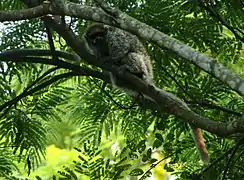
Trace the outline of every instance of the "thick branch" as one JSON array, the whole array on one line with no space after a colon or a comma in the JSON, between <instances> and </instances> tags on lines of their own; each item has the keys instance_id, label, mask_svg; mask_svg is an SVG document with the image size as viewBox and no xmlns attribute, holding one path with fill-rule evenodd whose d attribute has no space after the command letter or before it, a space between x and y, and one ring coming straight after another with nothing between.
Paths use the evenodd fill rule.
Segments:
<instances>
[{"instance_id":1,"label":"thick branch","mask_svg":"<svg viewBox=\"0 0 244 180\"><path fill-rule=\"evenodd\" d=\"M32 8L21 10L4 11L0 11L0 22L9 21L13 21L24 20L28 19L37 18L46 15L50 13L49 4L42 4L40 5ZM53 15L53 12L52 13Z\"/></svg>"}]
</instances>

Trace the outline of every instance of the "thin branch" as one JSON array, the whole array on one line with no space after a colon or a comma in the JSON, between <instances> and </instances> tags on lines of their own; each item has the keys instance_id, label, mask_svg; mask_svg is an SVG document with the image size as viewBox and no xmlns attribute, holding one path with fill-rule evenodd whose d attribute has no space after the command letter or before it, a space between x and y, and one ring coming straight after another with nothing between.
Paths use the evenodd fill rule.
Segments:
<instances>
[{"instance_id":1,"label":"thin branch","mask_svg":"<svg viewBox=\"0 0 244 180\"><path fill-rule=\"evenodd\" d=\"M140 178L139 180L143 180L145 175L148 173L159 164L163 161L169 158L170 158L175 154L181 153L181 151L186 149L191 148L196 145L190 145L190 146L179 148L174 152L170 154L166 157L163 158L156 163L151 164L150 168L145 172L143 174Z\"/></svg>"},{"instance_id":2,"label":"thin branch","mask_svg":"<svg viewBox=\"0 0 244 180\"><path fill-rule=\"evenodd\" d=\"M230 163L239 147L243 142L244 138L242 138L239 140L238 141L235 145L233 150L229 158L224 171L222 178L222 180L224 180L228 170Z\"/></svg>"},{"instance_id":3,"label":"thin branch","mask_svg":"<svg viewBox=\"0 0 244 180\"><path fill-rule=\"evenodd\" d=\"M110 82L109 77L106 73L99 72L86 67L84 67L72 64L61 60L55 61L51 59L46 58L32 57L9 57L1 56L1 52L0 54L0 61L11 62L19 62L34 63L38 63L52 65L57 66L57 67L66 69L71 70L83 76L90 76L101 79L107 82Z\"/></svg>"},{"instance_id":4,"label":"thin branch","mask_svg":"<svg viewBox=\"0 0 244 180\"><path fill-rule=\"evenodd\" d=\"M19 101L25 97L30 95L34 93L39 91L44 88L61 79L70 77L75 76L79 75L78 74L74 72L67 72L69 73L64 73L53 77L52 79L48 80L41 84L29 90L25 91L25 90L20 94L14 98L6 102L0 106L0 111L1 111L7 107L9 107L15 104Z\"/></svg>"},{"instance_id":5,"label":"thin branch","mask_svg":"<svg viewBox=\"0 0 244 180\"><path fill-rule=\"evenodd\" d=\"M204 173L205 173L209 170L211 170L213 166L214 166L220 162L220 161L228 156L230 152L232 152L235 146L233 147L232 147L220 156L215 160L211 162L209 166L202 170L200 174L197 176L200 177L204 175Z\"/></svg>"},{"instance_id":6,"label":"thin branch","mask_svg":"<svg viewBox=\"0 0 244 180\"><path fill-rule=\"evenodd\" d=\"M244 151L244 150L242 151L241 151L234 161L233 164L236 164L236 160L237 162L242 155L243 157Z\"/></svg>"},{"instance_id":7,"label":"thin branch","mask_svg":"<svg viewBox=\"0 0 244 180\"><path fill-rule=\"evenodd\" d=\"M221 106L216 105L211 102L198 101L198 100L189 101L185 100L184 102L188 104L197 104L203 107L207 107L213 109L217 109L222 111L225 112L236 115L240 117L242 116L242 114L238 112L225 108ZM176 77L174 77L169 73L168 72L165 68L162 68L162 69L176 84L190 99L194 99L185 89L175 78Z\"/></svg>"},{"instance_id":8,"label":"thin branch","mask_svg":"<svg viewBox=\"0 0 244 180\"><path fill-rule=\"evenodd\" d=\"M11 107L12 106L8 106L8 109L7 107L1 115L0 114L0 119L1 119L7 114Z\"/></svg>"},{"instance_id":9,"label":"thin branch","mask_svg":"<svg viewBox=\"0 0 244 180\"><path fill-rule=\"evenodd\" d=\"M53 43L52 31L48 24L49 23L45 23L44 21L44 25L46 29L46 34L47 32L48 39L50 50L52 53L53 60L59 61L57 60L59 60L58 57L55 52L56 52L54 42Z\"/></svg>"},{"instance_id":10,"label":"thin branch","mask_svg":"<svg viewBox=\"0 0 244 180\"><path fill-rule=\"evenodd\" d=\"M210 109L215 109L225 112L241 117L242 115L242 114L236 111L234 111L230 109L228 109L224 107L216 105L211 102L200 101L194 100L196 101L184 101L188 104L197 104L203 107L212 108Z\"/></svg>"},{"instance_id":11,"label":"thin branch","mask_svg":"<svg viewBox=\"0 0 244 180\"><path fill-rule=\"evenodd\" d=\"M191 95L187 92L183 86L175 79L176 78L172 76L165 68L161 67L161 68L167 75L168 76L172 79L175 83L184 93L185 94L192 99Z\"/></svg>"},{"instance_id":12,"label":"thin branch","mask_svg":"<svg viewBox=\"0 0 244 180\"><path fill-rule=\"evenodd\" d=\"M139 180L143 180L145 178L145 174L146 175L154 168L163 161L171 157L172 157L172 156L174 153L171 154L163 158L156 163L151 165L149 169L145 172L143 174L139 179Z\"/></svg>"},{"instance_id":13,"label":"thin branch","mask_svg":"<svg viewBox=\"0 0 244 180\"><path fill-rule=\"evenodd\" d=\"M207 11L211 16L218 20L218 21L232 32L236 38L243 42L244 42L244 37L242 37L237 33L239 32L243 34L244 36L244 34L240 29L236 28L235 28L229 24L228 23L218 12L218 11L214 9L213 4L212 7L209 7L203 4L204 3L200 0L197 0L198 3L200 7L201 7Z\"/></svg>"},{"instance_id":14,"label":"thin branch","mask_svg":"<svg viewBox=\"0 0 244 180\"><path fill-rule=\"evenodd\" d=\"M135 100L131 105L127 106L125 106L121 104L114 100L112 96L104 89L98 85L95 81L93 81L98 88L109 98L112 102L120 108L122 109L131 110L134 106L136 102Z\"/></svg>"},{"instance_id":15,"label":"thin branch","mask_svg":"<svg viewBox=\"0 0 244 180\"><path fill-rule=\"evenodd\" d=\"M45 72L32 83L26 88L25 88L24 92L27 91L32 88L42 79L51 73L57 70L58 69L60 68L57 67L53 67L55 68L52 68L48 70Z\"/></svg>"}]
</instances>

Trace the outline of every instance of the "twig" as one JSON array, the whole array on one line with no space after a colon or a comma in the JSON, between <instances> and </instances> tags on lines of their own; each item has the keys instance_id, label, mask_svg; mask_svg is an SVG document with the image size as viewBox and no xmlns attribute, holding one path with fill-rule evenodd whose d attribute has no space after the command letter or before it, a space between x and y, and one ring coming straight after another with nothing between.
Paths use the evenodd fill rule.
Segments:
<instances>
[{"instance_id":1,"label":"twig","mask_svg":"<svg viewBox=\"0 0 244 180\"><path fill-rule=\"evenodd\" d=\"M44 74L39 77L32 83L26 88L25 89L23 92L25 92L32 88L33 86L34 88L34 84L35 85L42 79L46 76L58 69L59 69L59 67L56 67L52 68L43 73Z\"/></svg>"},{"instance_id":2,"label":"twig","mask_svg":"<svg viewBox=\"0 0 244 180\"><path fill-rule=\"evenodd\" d=\"M79 75L73 72L67 72L69 73L64 73L53 77L52 79L48 80L41 84L35 87L28 91L24 91L20 94L14 98L9 101L8 101L0 106L0 111L1 111L5 108L9 106L9 107L16 103L23 98L32 94L42 89L59 80L65 78L74 76Z\"/></svg>"},{"instance_id":3,"label":"twig","mask_svg":"<svg viewBox=\"0 0 244 180\"><path fill-rule=\"evenodd\" d=\"M215 109L221 110L221 111L236 115L240 117L241 115L242 117L242 114L238 112L222 107L214 104L212 102L206 103L208 102L195 101L187 101L185 100L186 103L191 104L199 104L199 105ZM176 83L176 84L190 99L194 99L185 89L175 78L176 77L174 77L164 68L161 69Z\"/></svg>"},{"instance_id":4,"label":"twig","mask_svg":"<svg viewBox=\"0 0 244 180\"><path fill-rule=\"evenodd\" d=\"M199 177L203 176L203 174L209 170L215 165L220 162L220 160L224 159L232 150L233 152L233 150L235 146L233 147L228 150L218 158L210 163L210 165L203 170L201 172L199 175Z\"/></svg>"},{"instance_id":5,"label":"twig","mask_svg":"<svg viewBox=\"0 0 244 180\"><path fill-rule=\"evenodd\" d=\"M192 99L192 97L185 89L175 78L175 77L172 76L166 69L161 67L162 70L172 79L175 83L186 95Z\"/></svg>"},{"instance_id":6,"label":"twig","mask_svg":"<svg viewBox=\"0 0 244 180\"><path fill-rule=\"evenodd\" d=\"M147 173L148 173L159 164L163 161L166 160L166 159L171 157L175 154L179 153L183 150L194 147L191 145L192 146L184 147L178 149L174 152L170 154L166 157L163 158L156 163L151 165L149 169L144 173L143 174L140 178L139 180L142 180Z\"/></svg>"},{"instance_id":7,"label":"twig","mask_svg":"<svg viewBox=\"0 0 244 180\"><path fill-rule=\"evenodd\" d=\"M148 173L159 164L163 161L171 157L174 153L170 154L169 156L165 157L157 162L157 163L151 165L149 169L144 173L143 174L139 179L140 180L142 180L147 173Z\"/></svg>"},{"instance_id":8,"label":"twig","mask_svg":"<svg viewBox=\"0 0 244 180\"><path fill-rule=\"evenodd\" d=\"M243 42L244 42L244 37L241 37L237 32L237 31L243 34L243 32L239 29L234 27L229 24L228 23L214 8L215 7L211 7L211 8L207 6L204 5L201 0L197 0L198 3L200 7L204 8L205 10L209 12L211 16L215 18L219 21L220 21L220 23L226 27L234 34L236 38Z\"/></svg>"},{"instance_id":9,"label":"twig","mask_svg":"<svg viewBox=\"0 0 244 180\"><path fill-rule=\"evenodd\" d=\"M110 100L116 105L122 109L131 110L134 106L136 103L136 101L132 101L134 102L130 105L128 106L125 106L121 104L114 100L112 96L105 90L100 86L92 79L91 79L98 88L108 97L109 97Z\"/></svg>"},{"instance_id":10,"label":"twig","mask_svg":"<svg viewBox=\"0 0 244 180\"><path fill-rule=\"evenodd\" d=\"M235 145L231 154L226 165L226 167L223 174L222 179L223 180L224 180L228 170L230 163L236 152L239 147L243 142L242 142L244 139L244 138L241 138Z\"/></svg>"},{"instance_id":11,"label":"twig","mask_svg":"<svg viewBox=\"0 0 244 180\"><path fill-rule=\"evenodd\" d=\"M221 110L221 111L236 115L237 116L241 117L242 115L241 113L234 111L230 109L228 109L224 107L216 105L210 102L208 103L209 102L199 101L184 101L188 104L196 104L201 105L201 106L210 108L215 109Z\"/></svg>"}]
</instances>

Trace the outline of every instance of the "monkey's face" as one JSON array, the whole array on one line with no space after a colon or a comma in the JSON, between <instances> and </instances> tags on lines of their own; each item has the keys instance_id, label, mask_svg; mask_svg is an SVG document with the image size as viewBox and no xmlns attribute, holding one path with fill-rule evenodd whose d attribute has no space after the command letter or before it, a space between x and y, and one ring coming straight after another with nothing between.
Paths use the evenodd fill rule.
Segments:
<instances>
[{"instance_id":1,"label":"monkey's face","mask_svg":"<svg viewBox=\"0 0 244 180\"><path fill-rule=\"evenodd\" d=\"M97 52L95 53L101 57L104 57L109 55L109 51L108 46L106 40L106 35L105 31L100 31L96 32L90 33L86 35L87 42L88 42L90 47Z\"/></svg>"},{"instance_id":2,"label":"monkey's face","mask_svg":"<svg viewBox=\"0 0 244 180\"><path fill-rule=\"evenodd\" d=\"M105 33L101 32L97 32L99 33L91 34L90 36L92 45L95 46L98 44L99 44L103 41L107 41L105 39Z\"/></svg>"}]
</instances>

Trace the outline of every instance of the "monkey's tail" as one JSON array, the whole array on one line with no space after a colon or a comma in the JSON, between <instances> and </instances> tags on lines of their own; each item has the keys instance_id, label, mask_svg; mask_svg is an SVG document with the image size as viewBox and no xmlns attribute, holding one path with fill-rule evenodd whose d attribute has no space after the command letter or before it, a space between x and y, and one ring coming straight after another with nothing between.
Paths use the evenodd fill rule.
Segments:
<instances>
[{"instance_id":1,"label":"monkey's tail","mask_svg":"<svg viewBox=\"0 0 244 180\"><path fill-rule=\"evenodd\" d=\"M195 143L197 149L200 155L200 157L203 162L203 163L207 165L209 162L209 158L208 153L204 140L201 129L199 128L197 128L193 126L191 126L192 133Z\"/></svg>"}]
</instances>

